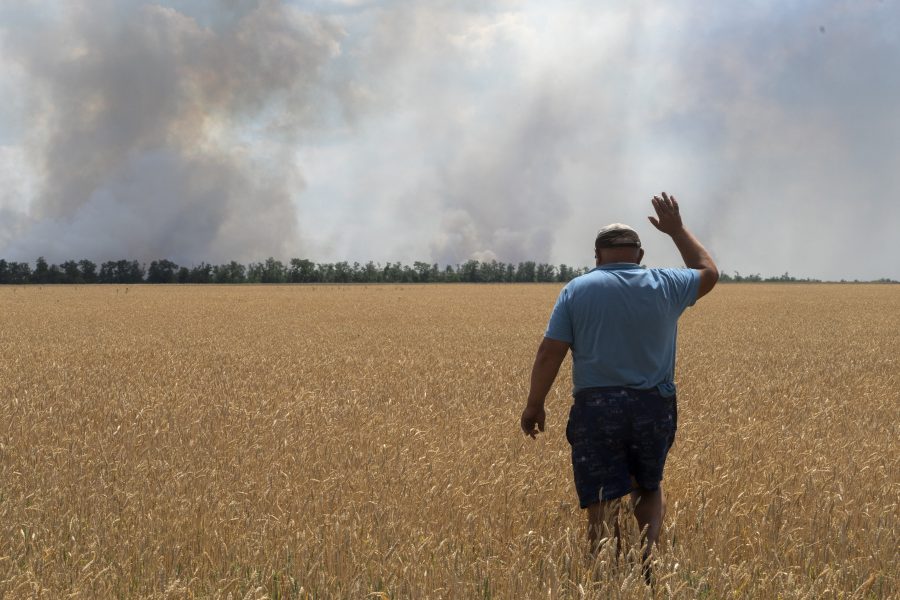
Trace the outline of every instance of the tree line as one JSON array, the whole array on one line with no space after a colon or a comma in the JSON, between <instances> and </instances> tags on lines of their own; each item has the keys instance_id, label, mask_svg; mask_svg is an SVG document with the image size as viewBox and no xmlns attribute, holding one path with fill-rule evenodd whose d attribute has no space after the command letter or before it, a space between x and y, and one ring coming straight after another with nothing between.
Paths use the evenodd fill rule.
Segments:
<instances>
[{"instance_id":1,"label":"tree line","mask_svg":"<svg viewBox=\"0 0 900 600\"><path fill-rule=\"evenodd\" d=\"M787 272L779 276L771 277L763 277L759 274L742 275L736 271L731 275L724 273L720 273L719 283L729 283L734 282L739 283L746 282L753 283L762 282L767 283L790 282L821 283L821 280L808 278L799 279L792 276Z\"/></svg>"},{"instance_id":2,"label":"tree line","mask_svg":"<svg viewBox=\"0 0 900 600\"><path fill-rule=\"evenodd\" d=\"M264 261L246 265L233 261L226 264L215 265L204 262L190 267L181 266L167 259L153 261L147 266L134 260L107 261L99 265L87 259L66 261L58 265L49 263L41 256L33 267L27 262L9 262L0 258L0 284L70 284L93 283L120 284L145 283L183 284L282 283L444 283L467 282L473 283L566 282L589 271L589 267L571 267L565 264L555 265L530 261L516 263L468 261L462 264L440 267L436 264L417 261L410 266L399 262L377 263L370 261L364 264L358 262L316 263L307 259L292 259L286 263L270 257ZM822 280L794 277L786 272L780 276L764 277L758 274L742 275L737 271L730 275L723 272L720 276L720 283L786 283L795 282L818 283ZM899 283L891 279L881 278L876 283Z\"/></svg>"},{"instance_id":3,"label":"tree line","mask_svg":"<svg viewBox=\"0 0 900 600\"><path fill-rule=\"evenodd\" d=\"M756 274L742 275L736 271L731 275L724 273L720 273L719 283L822 283L822 280L813 278L799 278L792 276L787 272L777 276L764 277L757 273ZM862 281L856 279L849 281L845 279L841 279L836 283L900 283L898 281L888 278L881 278L876 280ZM826 281L829 283L834 283L834 281Z\"/></svg>"},{"instance_id":4,"label":"tree line","mask_svg":"<svg viewBox=\"0 0 900 600\"><path fill-rule=\"evenodd\" d=\"M417 261L410 266L399 262L377 263L370 261L364 264L358 262L316 263L307 259L292 259L286 263L273 258L246 265L234 261L218 265L203 263L189 267L181 266L167 259L153 261L147 266L134 260L107 261L99 265L87 259L66 261L58 265L49 263L41 256L32 268L28 262L9 262L0 258L0 284L70 284L93 283L122 284L143 283L182 284L283 283L418 283L477 282L493 283L512 282L566 282L590 269L528 261L516 263L468 261L460 265L440 267L436 264Z\"/></svg>"}]
</instances>

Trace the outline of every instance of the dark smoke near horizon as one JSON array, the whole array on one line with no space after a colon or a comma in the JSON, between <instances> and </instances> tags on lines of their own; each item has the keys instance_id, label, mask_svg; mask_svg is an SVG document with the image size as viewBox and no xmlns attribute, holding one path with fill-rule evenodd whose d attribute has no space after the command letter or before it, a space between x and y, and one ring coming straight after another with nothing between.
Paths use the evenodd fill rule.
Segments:
<instances>
[{"instance_id":1,"label":"dark smoke near horizon","mask_svg":"<svg viewBox=\"0 0 900 600\"><path fill-rule=\"evenodd\" d=\"M289 145L318 119L316 103L329 92L322 80L323 67L338 51L342 31L328 22L271 0L244 10L234 10L213 28L171 8L152 4L104 2L73 2L64 5L64 13L34 29L17 32L5 31L3 49L28 76L33 130L28 140L42 183L26 217L21 215L5 250L15 256L43 256L56 260L78 256L102 259L125 257L146 260L163 257L184 261L248 259L297 253L299 241L295 196L304 184Z\"/></svg>"},{"instance_id":2,"label":"dark smoke near horizon","mask_svg":"<svg viewBox=\"0 0 900 600\"><path fill-rule=\"evenodd\" d=\"M519 0L41 0L0 6L0 94L13 100L0 108L0 257L13 260L170 259L182 264L306 257L318 262L417 261L458 264L470 259L590 265L593 235L606 222L627 222L641 232L650 265L680 263L676 250L647 223L650 196L665 190L678 196L688 223L726 272L836 279L900 278L900 152L900 7L895 3L861 0L660 3L644 0L534 2Z\"/></svg>"}]
</instances>

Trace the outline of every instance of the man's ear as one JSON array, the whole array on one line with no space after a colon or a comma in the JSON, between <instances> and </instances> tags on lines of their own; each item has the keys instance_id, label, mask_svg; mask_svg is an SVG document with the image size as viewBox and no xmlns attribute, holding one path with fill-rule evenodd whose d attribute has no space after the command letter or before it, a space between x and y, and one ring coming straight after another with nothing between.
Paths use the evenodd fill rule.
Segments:
<instances>
[{"instance_id":1,"label":"man's ear","mask_svg":"<svg viewBox=\"0 0 900 600\"><path fill-rule=\"evenodd\" d=\"M644 256L644 250L640 248L638 256L637 264L641 264L642 260Z\"/></svg>"}]
</instances>

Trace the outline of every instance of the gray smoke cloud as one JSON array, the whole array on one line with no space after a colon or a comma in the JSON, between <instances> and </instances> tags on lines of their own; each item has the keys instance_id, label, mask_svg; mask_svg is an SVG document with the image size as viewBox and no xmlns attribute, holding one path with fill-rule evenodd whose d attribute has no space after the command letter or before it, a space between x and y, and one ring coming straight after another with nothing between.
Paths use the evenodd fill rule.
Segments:
<instances>
[{"instance_id":1,"label":"gray smoke cloud","mask_svg":"<svg viewBox=\"0 0 900 600\"><path fill-rule=\"evenodd\" d=\"M440 101L426 101L417 108L422 123L439 122L454 112L448 105L471 106L470 92L484 84L474 108L441 137L456 150L434 173L435 204L444 212L432 257L450 262L495 255L504 260L553 259L581 265L592 262L592 237L602 224L625 220L642 230L650 264L676 264L681 261L671 244L647 223L650 196L664 189L679 194L689 223L727 270L833 278L900 277L900 207L889 199L899 194L896 141L900 132L900 22L898 8L875 2L808 3L787 8L776 2L738 7L711 2L659 6L647 2L603 3L568 2L543 8L531 3L517 11L490 15L488 52L468 48L482 63L466 70L466 77L441 76ZM440 28L417 19L418 35L440 39ZM454 64L472 57L447 51L440 57ZM453 21L433 10L442 23Z\"/></svg>"},{"instance_id":2,"label":"gray smoke cloud","mask_svg":"<svg viewBox=\"0 0 900 600\"><path fill-rule=\"evenodd\" d=\"M895 3L861 0L785 3L772 0L751 3L558 0L442 0L176 1L164 2L82 2L51 10L23 9L4 30L0 91L26 89L28 98L7 111L3 164L29 164L32 177L0 179L18 190L33 190L26 204L0 191L0 254L12 258L92 256L171 257L185 262L307 255L315 260L461 262L470 258L590 265L596 229L609 222L629 222L642 233L649 264L679 264L673 245L647 223L650 196L663 190L677 194L689 225L727 271L834 278L900 277L900 178L896 145L900 128L900 10ZM31 116L29 131L10 126L23 111Z\"/></svg>"},{"instance_id":3,"label":"gray smoke cloud","mask_svg":"<svg viewBox=\"0 0 900 600\"><path fill-rule=\"evenodd\" d=\"M27 213L5 224L5 253L30 258L41 254L56 260L84 255L100 259L121 256L146 260L168 256L183 261L250 259L296 252L300 243L294 195L303 185L290 145L323 118L316 105L329 91L323 79L324 68L339 51L342 31L328 21L275 1L226 3L205 24L203 10L196 17L159 4L92 0L61 4L26 28L8 27L2 32L6 59L23 71L31 103L27 147L41 183Z\"/></svg>"}]
</instances>

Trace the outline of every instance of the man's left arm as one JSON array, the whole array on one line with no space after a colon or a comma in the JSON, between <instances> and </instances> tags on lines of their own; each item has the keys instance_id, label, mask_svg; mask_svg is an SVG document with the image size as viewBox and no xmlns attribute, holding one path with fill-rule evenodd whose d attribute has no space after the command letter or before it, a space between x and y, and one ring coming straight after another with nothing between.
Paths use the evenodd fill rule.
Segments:
<instances>
[{"instance_id":1,"label":"man's left arm","mask_svg":"<svg viewBox=\"0 0 900 600\"><path fill-rule=\"evenodd\" d=\"M526 406L521 417L521 427L524 433L535 439L538 432L543 432L545 425L545 414L544 405L546 397L558 373L560 367L570 347L569 343L545 337L539 347L537 353L532 370L530 389Z\"/></svg>"}]
</instances>

